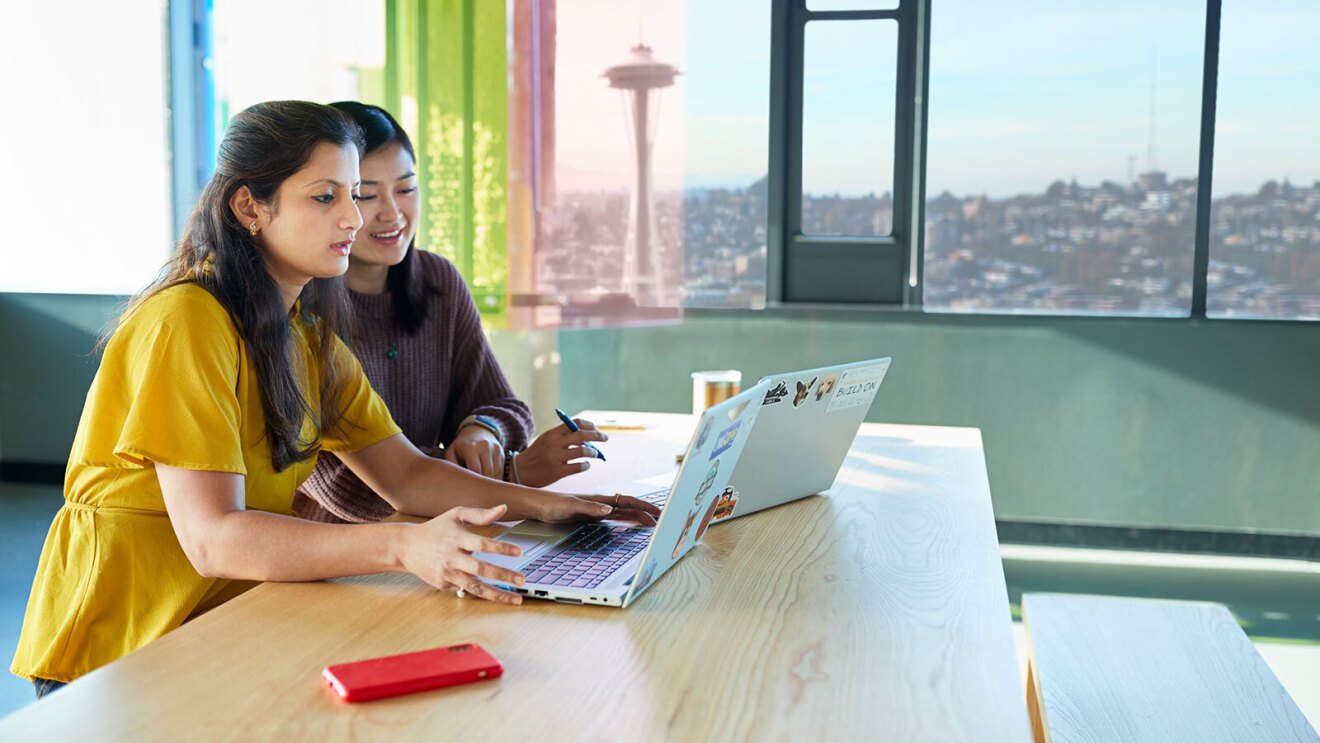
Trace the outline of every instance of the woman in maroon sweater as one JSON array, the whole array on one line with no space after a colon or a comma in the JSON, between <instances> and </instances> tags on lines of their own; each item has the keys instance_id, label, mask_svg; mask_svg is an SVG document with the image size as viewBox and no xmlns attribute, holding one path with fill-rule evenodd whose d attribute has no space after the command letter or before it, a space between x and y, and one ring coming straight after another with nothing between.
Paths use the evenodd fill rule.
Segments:
<instances>
[{"instance_id":1,"label":"woman in maroon sweater","mask_svg":"<svg viewBox=\"0 0 1320 743\"><path fill-rule=\"evenodd\" d=\"M414 151L407 134L384 109L356 102L331 104L354 118L365 133L367 146L362 159L360 209L365 223L352 247L346 280L354 309L354 349L368 378L407 438L421 450L487 476L540 488L588 468L592 450L583 444L607 439L589 421L579 420L579 434L558 425L529 444L534 427L530 410L514 394L486 340L473 298L453 264L440 256L416 249L413 243L420 206ZM323 453L311 477L302 485L293 506L300 516L319 521L370 522L392 516L395 510L331 454Z\"/></svg>"}]
</instances>

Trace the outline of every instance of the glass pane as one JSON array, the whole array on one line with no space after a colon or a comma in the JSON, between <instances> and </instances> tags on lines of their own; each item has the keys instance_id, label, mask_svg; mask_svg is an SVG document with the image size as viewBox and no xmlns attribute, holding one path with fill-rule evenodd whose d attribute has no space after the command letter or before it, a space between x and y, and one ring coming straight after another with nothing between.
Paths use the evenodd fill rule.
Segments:
<instances>
[{"instance_id":1,"label":"glass pane","mask_svg":"<svg viewBox=\"0 0 1320 743\"><path fill-rule=\"evenodd\" d=\"M1216 316L1320 319L1320 123L1320 55L1316 55L1314 38L1320 34L1320 5L1312 0L1276 0L1250 3L1231 0L1223 4L1217 107L1207 311Z\"/></svg>"},{"instance_id":2,"label":"glass pane","mask_svg":"<svg viewBox=\"0 0 1320 743\"><path fill-rule=\"evenodd\" d=\"M938 22L932 24L923 299L927 307L960 311L1111 312L1178 315L1190 311L1204 35L1204 0L1171 0L1157 5L1130 0L1106 3L1102 10L1041 0L1014 3L1012 14L999 5L963 0L941 3Z\"/></svg>"},{"instance_id":3,"label":"glass pane","mask_svg":"<svg viewBox=\"0 0 1320 743\"><path fill-rule=\"evenodd\" d=\"M532 130L543 178L539 191L534 266L538 299L563 310L560 322L565 326L676 319L683 286L683 250L686 87L689 83L683 3L664 3L646 7L609 0L577 0L553 5L553 36L542 40L537 51L542 120Z\"/></svg>"},{"instance_id":4,"label":"glass pane","mask_svg":"<svg viewBox=\"0 0 1320 743\"><path fill-rule=\"evenodd\" d=\"M816 11L878 10L890 10L897 9L899 5L898 0L808 0L807 6L809 10Z\"/></svg>"},{"instance_id":5,"label":"glass pane","mask_svg":"<svg viewBox=\"0 0 1320 743\"><path fill-rule=\"evenodd\" d=\"M763 307L765 303L770 44L770 15L763 0L724 0L687 4L686 132L687 136L684 200L684 307Z\"/></svg>"},{"instance_id":6,"label":"glass pane","mask_svg":"<svg viewBox=\"0 0 1320 743\"><path fill-rule=\"evenodd\" d=\"M891 233L897 34L897 23L889 20L821 21L806 24L804 58L801 231L805 234L852 236L883 236Z\"/></svg>"},{"instance_id":7,"label":"glass pane","mask_svg":"<svg viewBox=\"0 0 1320 743\"><path fill-rule=\"evenodd\" d=\"M326 103L342 100L358 100L383 106L385 50L385 0L283 0L274 4L265 0L214 0L213 17L215 82L219 121L221 128L231 115L259 101L297 99ZM402 112L391 111L398 118Z\"/></svg>"},{"instance_id":8,"label":"glass pane","mask_svg":"<svg viewBox=\"0 0 1320 743\"><path fill-rule=\"evenodd\" d=\"M4 248L0 248L0 291L105 294L133 294L147 284L165 260L171 247L171 208L165 71L168 67L163 3L31 3L6 3L0 10L0 68L5 69L5 115L0 118L0 141L6 143L0 156L0 200L9 206Z\"/></svg>"},{"instance_id":9,"label":"glass pane","mask_svg":"<svg viewBox=\"0 0 1320 743\"><path fill-rule=\"evenodd\" d=\"M684 307L761 307L765 306L770 19L763 0L723 0L713 3L621 3L616 0L586 0L535 4L521 0L512 4L513 31L510 55L510 239L512 316L519 327L574 327L678 320Z\"/></svg>"}]
</instances>

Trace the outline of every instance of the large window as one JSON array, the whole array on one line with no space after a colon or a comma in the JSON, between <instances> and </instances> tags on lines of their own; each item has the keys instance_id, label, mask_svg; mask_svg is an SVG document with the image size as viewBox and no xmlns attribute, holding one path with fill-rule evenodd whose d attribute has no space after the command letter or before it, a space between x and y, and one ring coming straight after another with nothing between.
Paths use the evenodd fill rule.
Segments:
<instances>
[{"instance_id":1,"label":"large window","mask_svg":"<svg viewBox=\"0 0 1320 743\"><path fill-rule=\"evenodd\" d=\"M75 23L65 3L7 3L0 12L0 68L5 69L5 113L0 118L0 202L6 205L4 245L0 250L0 292L27 292L132 294L149 281L169 253L172 229L166 97L165 9L162 2L79 3Z\"/></svg>"},{"instance_id":2,"label":"large window","mask_svg":"<svg viewBox=\"0 0 1320 743\"><path fill-rule=\"evenodd\" d=\"M1116 0L1100 5L1021 0L1006 5L959 0L937 0L932 10L923 301L928 309L961 310L1187 314L1191 306L1205 15L1205 0L1172 0L1155 5L1135 0Z\"/></svg>"},{"instance_id":3,"label":"large window","mask_svg":"<svg viewBox=\"0 0 1320 743\"><path fill-rule=\"evenodd\" d=\"M213 168L215 141L230 115L255 102L279 98L380 100L384 61L384 0L303 0L272 3L249 0L216 0L196 7L159 2L79 3L74 11L62 3L21 3L0 12L0 64L9 71L4 94L12 105L0 120L4 177L0 195L13 212L0 256L0 291L111 294L133 294L146 285L163 264L200 185Z\"/></svg>"},{"instance_id":4,"label":"large window","mask_svg":"<svg viewBox=\"0 0 1320 743\"><path fill-rule=\"evenodd\" d=\"M1226 1L1223 8L1219 66L1208 284L1208 313L1219 316L1320 319L1320 59L1315 40L1320 33L1320 4L1310 0L1272 0L1268 2Z\"/></svg>"},{"instance_id":5,"label":"large window","mask_svg":"<svg viewBox=\"0 0 1320 743\"><path fill-rule=\"evenodd\" d=\"M801 231L807 235L882 236L891 235L897 42L897 22L887 19L851 21L829 20L810 22L805 27L803 75Z\"/></svg>"},{"instance_id":6,"label":"large window","mask_svg":"<svg viewBox=\"0 0 1320 743\"><path fill-rule=\"evenodd\" d=\"M1306 0L1173 0L1156 4L1125 0L1096 5L1027 0L996 4L959 0L786 0L773 6L768 296L784 302L864 303L960 312L1019 312L1320 319L1320 148L1315 146L1320 64L1311 39L1320 28L1320 6Z\"/></svg>"},{"instance_id":7,"label":"large window","mask_svg":"<svg viewBox=\"0 0 1320 743\"><path fill-rule=\"evenodd\" d=\"M725 0L686 4L686 67L683 71L686 99L686 169L684 189L684 261L683 302L686 307L763 307L766 299L767 201L767 176L769 107L770 21L763 0Z\"/></svg>"},{"instance_id":8,"label":"large window","mask_svg":"<svg viewBox=\"0 0 1320 743\"><path fill-rule=\"evenodd\" d=\"M564 324L676 318L683 290L685 86L685 36L682 4L660 3L647 8L605 0L559 2L540 25L553 22L554 33L533 50L540 102L538 125L529 133L537 148L537 165L545 174L537 185L534 292L550 305L562 307Z\"/></svg>"},{"instance_id":9,"label":"large window","mask_svg":"<svg viewBox=\"0 0 1320 743\"><path fill-rule=\"evenodd\" d=\"M773 247L767 291L771 300L793 302L900 303L910 301L917 285L913 220L900 217L911 214L919 188L917 166L923 34L927 5L916 1L794 0L774 4L771 110L771 148L768 227Z\"/></svg>"},{"instance_id":10,"label":"large window","mask_svg":"<svg viewBox=\"0 0 1320 743\"><path fill-rule=\"evenodd\" d=\"M327 103L342 100L359 100L380 105L383 101L385 54L385 0L213 0L212 26L214 42L215 113L217 125L221 130L230 117L248 106L262 101L295 99Z\"/></svg>"}]
</instances>

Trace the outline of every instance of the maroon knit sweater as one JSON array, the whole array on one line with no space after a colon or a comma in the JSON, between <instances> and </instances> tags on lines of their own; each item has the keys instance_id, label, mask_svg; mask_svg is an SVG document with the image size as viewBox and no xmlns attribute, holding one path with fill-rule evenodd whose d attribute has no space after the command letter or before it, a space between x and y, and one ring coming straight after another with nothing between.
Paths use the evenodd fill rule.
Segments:
<instances>
[{"instance_id":1,"label":"maroon knit sweater","mask_svg":"<svg viewBox=\"0 0 1320 743\"><path fill-rule=\"evenodd\" d=\"M351 292L356 332L353 347L372 386L382 398L406 437L422 451L439 457L438 445L452 441L459 423L469 415L480 415L495 420L503 430L506 449L523 450L530 440L534 425L529 408L516 398L482 332L478 310L458 270L447 260L432 253L414 250L415 276L435 289L427 306L427 318L415 335L410 335L394 322L390 292L374 295ZM347 468L337 456L322 451L316 469L299 490L293 508L300 516L319 521L375 522L394 513L394 509ZM391 360L390 349L398 351Z\"/></svg>"}]
</instances>

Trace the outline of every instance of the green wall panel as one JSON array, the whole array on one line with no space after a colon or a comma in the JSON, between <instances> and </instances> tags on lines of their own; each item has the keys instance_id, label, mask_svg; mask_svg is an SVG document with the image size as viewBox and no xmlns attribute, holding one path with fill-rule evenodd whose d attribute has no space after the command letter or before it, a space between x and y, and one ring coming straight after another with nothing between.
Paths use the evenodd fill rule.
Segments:
<instances>
[{"instance_id":1,"label":"green wall panel","mask_svg":"<svg viewBox=\"0 0 1320 743\"><path fill-rule=\"evenodd\" d=\"M997 515L1009 518L1242 530L1272 530L1320 535L1320 327L1303 323L1198 322L1185 320L965 316L857 311L826 313L793 311L762 314L690 313L681 325L645 328L560 331L561 401L566 408L605 407L678 412L691 409L689 372L702 368L739 368L749 381L765 374L882 355L895 359L868 419L901 423L975 426L982 430Z\"/></svg>"}]
</instances>

